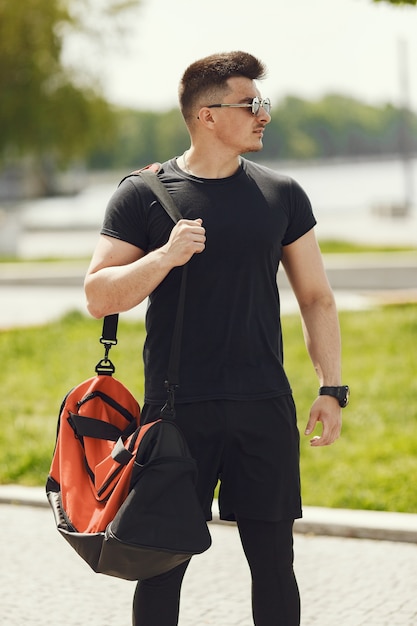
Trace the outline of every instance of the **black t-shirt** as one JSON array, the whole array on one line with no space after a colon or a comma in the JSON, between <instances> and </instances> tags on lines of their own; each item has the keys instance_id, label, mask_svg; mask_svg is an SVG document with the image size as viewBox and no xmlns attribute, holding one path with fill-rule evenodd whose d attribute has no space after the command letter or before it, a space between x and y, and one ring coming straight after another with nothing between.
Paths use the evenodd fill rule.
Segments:
<instances>
[{"instance_id":1,"label":"black t-shirt","mask_svg":"<svg viewBox=\"0 0 417 626\"><path fill-rule=\"evenodd\" d=\"M204 252L194 255L189 262L180 365L180 386L176 394L177 403L215 399L242 400L273 397L291 392L290 385L284 372L279 299L276 276L283 246L292 243L311 229L316 224L308 197L295 181L245 159L235 174L223 179L201 179L184 173L173 159L163 164L160 176L185 219L202 218L207 240ZM101 232L134 245L148 252L159 247L167 242L173 223L139 177L132 176L124 180L109 202ZM162 404L166 398L165 384L182 268L174 268L150 296L146 319L147 336L144 348L145 380L145 402Z\"/></svg>"}]
</instances>

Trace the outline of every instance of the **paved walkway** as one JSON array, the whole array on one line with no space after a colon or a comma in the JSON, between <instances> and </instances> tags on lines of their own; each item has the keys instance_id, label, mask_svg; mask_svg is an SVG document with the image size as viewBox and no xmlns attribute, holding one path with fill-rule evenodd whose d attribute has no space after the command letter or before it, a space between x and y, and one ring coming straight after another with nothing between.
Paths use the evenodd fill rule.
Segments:
<instances>
[{"instance_id":1,"label":"paved walkway","mask_svg":"<svg viewBox=\"0 0 417 626\"><path fill-rule=\"evenodd\" d=\"M0 310L0 328L6 328L44 323L57 318L71 310L86 312L83 288L83 281L88 265L88 260L82 261L67 260L53 263L0 263L0 299L3 304ZM417 253L343 255L330 255L325 258L327 272L334 291L338 310L360 310L388 301L417 301ZM296 300L283 271L278 274L282 315L298 312ZM122 316L127 319L144 319L147 305L146 301Z\"/></svg>"},{"instance_id":2,"label":"paved walkway","mask_svg":"<svg viewBox=\"0 0 417 626\"><path fill-rule=\"evenodd\" d=\"M417 622L417 515L410 515L306 508L304 520L297 522L295 538L295 567L302 599L302 626L415 626ZM0 623L11 626L129 626L131 602L135 583L94 574L60 536L55 527L52 513L47 506L43 490L2 486L0 490L0 544L1 558L0 581ZM213 545L206 553L193 558L184 583L179 626L251 626L250 578L234 523L210 523Z\"/></svg>"}]
</instances>

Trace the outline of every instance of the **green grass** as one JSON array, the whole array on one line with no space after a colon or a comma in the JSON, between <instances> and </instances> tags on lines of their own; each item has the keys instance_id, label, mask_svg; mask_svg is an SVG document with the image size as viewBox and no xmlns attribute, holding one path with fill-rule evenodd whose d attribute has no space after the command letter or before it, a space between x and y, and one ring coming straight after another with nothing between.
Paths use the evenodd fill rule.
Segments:
<instances>
[{"instance_id":1,"label":"green grass","mask_svg":"<svg viewBox=\"0 0 417 626\"><path fill-rule=\"evenodd\" d=\"M381 245L359 244L347 241L339 240L324 240L319 242L320 244L320 248L323 254L335 254L378 253L414 252L417 253L417 248L412 246L395 246Z\"/></svg>"},{"instance_id":2,"label":"green grass","mask_svg":"<svg viewBox=\"0 0 417 626\"><path fill-rule=\"evenodd\" d=\"M417 332L417 304L379 308L367 311L340 313L343 342L343 381L351 386L351 398L349 406L343 412L344 422L342 438L332 446L324 448L311 448L307 439L302 433L301 456L303 495L305 504L322 506L417 512L417 492L414 479L417 472L417 379L416 354ZM311 400L311 393L318 385L309 363L304 357L299 322L294 316L284 318L286 368L292 384L298 410L298 417L301 434L306 423Z\"/></svg>"},{"instance_id":3,"label":"green grass","mask_svg":"<svg viewBox=\"0 0 417 626\"><path fill-rule=\"evenodd\" d=\"M306 505L417 512L417 491L414 484L417 471L417 370L416 366L417 304L377 308L360 312L342 312L340 316L343 338L344 381L352 387L351 403L344 411L344 425L342 438L331 447L311 449L308 438L301 434L301 457L303 498ZM2 356L2 392L0 396L0 482L30 485L43 485L48 472L53 450L59 406L64 395L73 386L94 374L94 366L104 353L98 341L102 323L72 312L61 320L38 328L18 329L0 332L0 352ZM284 316L283 321L286 368L292 384L297 406L300 431L304 431L310 405L317 391L317 381L305 350L298 316ZM113 348L110 355L116 366L116 375L136 396L141 404L143 395L141 354L144 337L143 324L121 319L119 327L119 345Z\"/></svg>"}]
</instances>

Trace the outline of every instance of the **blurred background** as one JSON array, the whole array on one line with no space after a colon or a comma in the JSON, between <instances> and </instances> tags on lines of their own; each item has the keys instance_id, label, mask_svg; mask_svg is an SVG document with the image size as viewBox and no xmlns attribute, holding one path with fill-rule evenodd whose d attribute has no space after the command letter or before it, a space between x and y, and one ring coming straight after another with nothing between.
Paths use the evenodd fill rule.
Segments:
<instances>
[{"instance_id":1,"label":"blurred background","mask_svg":"<svg viewBox=\"0 0 417 626\"><path fill-rule=\"evenodd\" d=\"M267 130L262 153L248 156L296 178L309 194L319 221L318 237L374 243L417 245L416 191L417 169L417 1L401 2L362 0L266 0L257 4L243 0L212 0L209 7L187 0L32 0L22 3L0 0L0 257L10 259L91 255L107 200L126 171L181 154L188 147L188 136L177 107L177 85L185 68L196 59L216 51L242 49L259 56L268 66L268 78L259 85L263 95L272 98L272 121Z\"/></svg>"}]
</instances>

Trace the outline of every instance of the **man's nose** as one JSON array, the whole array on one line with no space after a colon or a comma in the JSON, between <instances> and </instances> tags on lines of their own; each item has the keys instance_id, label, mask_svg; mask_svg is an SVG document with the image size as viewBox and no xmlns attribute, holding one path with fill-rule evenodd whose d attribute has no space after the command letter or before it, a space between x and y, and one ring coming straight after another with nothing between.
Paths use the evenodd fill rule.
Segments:
<instances>
[{"instance_id":1,"label":"man's nose","mask_svg":"<svg viewBox=\"0 0 417 626\"><path fill-rule=\"evenodd\" d=\"M264 106L261 104L258 115L258 119L262 120L266 124L268 124L271 120L271 114L265 110Z\"/></svg>"}]
</instances>

